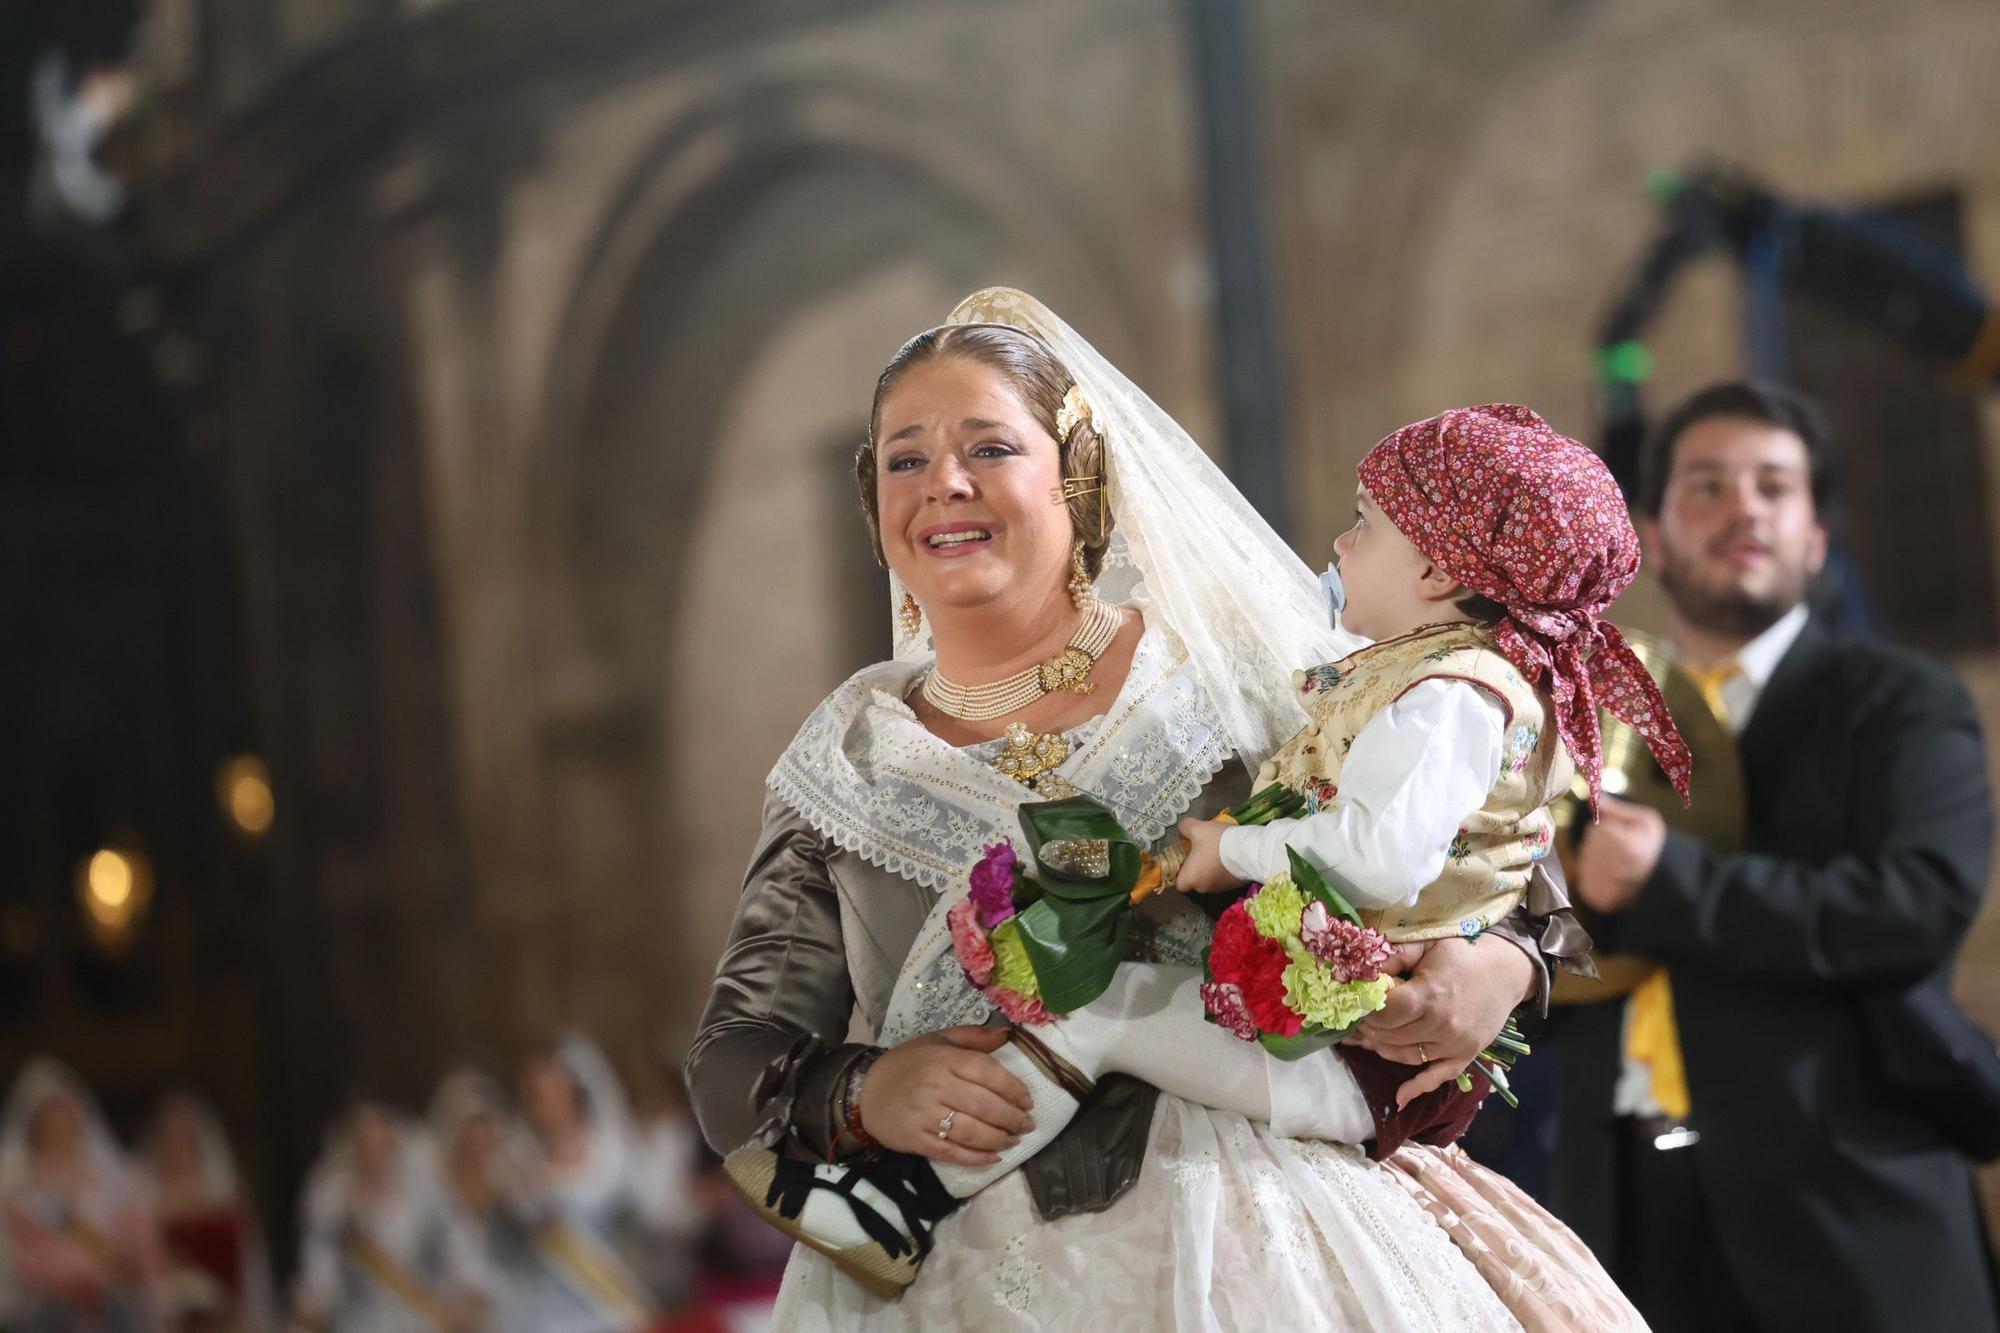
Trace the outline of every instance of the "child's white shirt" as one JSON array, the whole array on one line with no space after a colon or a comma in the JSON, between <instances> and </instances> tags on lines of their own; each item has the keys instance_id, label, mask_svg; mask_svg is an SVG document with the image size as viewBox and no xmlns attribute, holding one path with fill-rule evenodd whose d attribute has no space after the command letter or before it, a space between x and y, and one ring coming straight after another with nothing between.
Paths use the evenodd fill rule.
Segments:
<instances>
[{"instance_id":1,"label":"child's white shirt","mask_svg":"<svg viewBox=\"0 0 2000 1333\"><path fill-rule=\"evenodd\" d=\"M1289 872L1288 847L1315 866L1348 882L1354 907L1373 910L1409 905L1442 874L1451 845L1465 820L1485 804L1501 771L1507 714L1498 698L1464 681L1434 678L1422 681L1368 721L1356 736L1342 766L1336 803L1315 814L1254 827L1230 827L1221 835L1220 858L1230 873L1257 884Z\"/></svg>"}]
</instances>

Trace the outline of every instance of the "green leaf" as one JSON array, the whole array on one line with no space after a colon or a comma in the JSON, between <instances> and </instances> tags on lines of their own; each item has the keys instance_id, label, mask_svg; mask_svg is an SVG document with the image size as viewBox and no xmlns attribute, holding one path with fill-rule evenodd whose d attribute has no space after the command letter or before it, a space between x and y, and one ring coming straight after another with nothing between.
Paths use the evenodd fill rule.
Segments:
<instances>
[{"instance_id":1,"label":"green leaf","mask_svg":"<svg viewBox=\"0 0 2000 1333\"><path fill-rule=\"evenodd\" d=\"M1256 793L1247 800L1228 812L1239 825L1250 826L1263 823L1303 806L1303 798L1281 784L1273 783Z\"/></svg>"},{"instance_id":2,"label":"green leaf","mask_svg":"<svg viewBox=\"0 0 2000 1333\"><path fill-rule=\"evenodd\" d=\"M1330 915L1358 926L1365 924L1357 911L1333 881L1351 892L1354 886L1339 875L1330 878L1299 855L1296 850L1288 846L1286 850L1294 883L1307 896L1325 904Z\"/></svg>"},{"instance_id":3,"label":"green leaf","mask_svg":"<svg viewBox=\"0 0 2000 1333\"><path fill-rule=\"evenodd\" d=\"M1266 1033L1259 1036L1258 1041L1264 1050L1276 1058L1289 1061L1299 1059L1335 1045L1347 1035L1346 1031L1338 1032L1318 1030L1301 1032L1293 1037Z\"/></svg>"},{"instance_id":4,"label":"green leaf","mask_svg":"<svg viewBox=\"0 0 2000 1333\"><path fill-rule=\"evenodd\" d=\"M1041 847L1046 842L1064 839L1103 839L1131 844L1132 838L1102 804L1087 796L1077 796L1058 801L1024 803L1019 807L1021 820L1032 852L1038 855Z\"/></svg>"},{"instance_id":5,"label":"green leaf","mask_svg":"<svg viewBox=\"0 0 2000 1333\"><path fill-rule=\"evenodd\" d=\"M1109 811L1091 797L1081 796L1058 801L1024 803L1020 808L1021 821L1036 868L1036 879L1047 895L1080 905L1114 892L1128 898L1142 868L1142 851ZM1048 843L1067 840L1100 840L1109 844L1109 867L1107 876L1085 879L1057 871L1042 861L1042 850Z\"/></svg>"},{"instance_id":6,"label":"green leaf","mask_svg":"<svg viewBox=\"0 0 2000 1333\"><path fill-rule=\"evenodd\" d=\"M1017 915L1022 942L1036 974L1044 1007L1056 1014L1072 1012L1102 995L1127 952L1134 916L1126 899L1113 891L1094 900L1070 901L1051 894Z\"/></svg>"}]
</instances>

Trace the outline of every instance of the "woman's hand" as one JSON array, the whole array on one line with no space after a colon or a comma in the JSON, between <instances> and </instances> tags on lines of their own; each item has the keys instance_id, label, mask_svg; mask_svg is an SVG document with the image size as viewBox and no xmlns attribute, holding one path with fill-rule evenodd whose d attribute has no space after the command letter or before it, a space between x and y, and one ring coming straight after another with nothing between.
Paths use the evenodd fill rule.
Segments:
<instances>
[{"instance_id":1,"label":"woman's hand","mask_svg":"<svg viewBox=\"0 0 2000 1333\"><path fill-rule=\"evenodd\" d=\"M1014 1146L1032 1126L1032 1097L1027 1087L989 1054L1007 1041L1006 1028L962 1026L927 1034L885 1051L866 1072L861 1086L861 1119L865 1131L885 1147L942 1162L975 1167L997 1163L999 1150ZM949 1138L939 1137L939 1126L951 1114Z\"/></svg>"},{"instance_id":2,"label":"woman's hand","mask_svg":"<svg viewBox=\"0 0 2000 1333\"><path fill-rule=\"evenodd\" d=\"M1189 816L1179 820L1179 831L1190 845L1187 856L1176 875L1174 886L1183 892L1217 892L1241 886L1245 881L1231 873L1220 859L1220 842L1224 830L1231 826L1218 821L1205 820Z\"/></svg>"},{"instance_id":3,"label":"woman's hand","mask_svg":"<svg viewBox=\"0 0 2000 1333\"><path fill-rule=\"evenodd\" d=\"M1384 1007L1363 1021L1351 1041L1396 1062L1423 1067L1397 1090L1398 1107L1458 1077L1497 1035L1534 982L1535 968L1522 950L1506 940L1487 934L1474 940L1446 939L1423 946L1403 946L1400 963L1415 966L1411 977L1391 988Z\"/></svg>"}]
</instances>

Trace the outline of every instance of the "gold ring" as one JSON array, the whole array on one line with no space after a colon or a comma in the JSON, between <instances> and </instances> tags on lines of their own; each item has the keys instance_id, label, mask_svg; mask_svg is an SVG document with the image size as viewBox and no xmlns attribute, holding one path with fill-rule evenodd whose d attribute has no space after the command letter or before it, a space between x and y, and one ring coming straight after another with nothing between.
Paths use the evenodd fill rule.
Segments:
<instances>
[{"instance_id":1,"label":"gold ring","mask_svg":"<svg viewBox=\"0 0 2000 1333\"><path fill-rule=\"evenodd\" d=\"M955 1110L949 1110L946 1115L941 1118L937 1132L937 1136L942 1140L947 1140L956 1114Z\"/></svg>"},{"instance_id":2,"label":"gold ring","mask_svg":"<svg viewBox=\"0 0 2000 1333\"><path fill-rule=\"evenodd\" d=\"M1426 1064L1430 1063L1426 1048L1423 1043L1418 1043L1416 1049L1421 1063Z\"/></svg>"}]
</instances>

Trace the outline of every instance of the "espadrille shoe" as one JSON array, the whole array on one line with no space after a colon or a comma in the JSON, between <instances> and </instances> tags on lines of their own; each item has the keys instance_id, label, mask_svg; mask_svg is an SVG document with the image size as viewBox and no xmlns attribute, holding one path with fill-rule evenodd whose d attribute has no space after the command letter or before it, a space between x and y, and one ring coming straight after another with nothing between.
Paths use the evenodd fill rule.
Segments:
<instances>
[{"instance_id":1,"label":"espadrille shoe","mask_svg":"<svg viewBox=\"0 0 2000 1333\"><path fill-rule=\"evenodd\" d=\"M852 1165L818 1165L789 1158L754 1144L737 1149L724 1160L724 1171L733 1188L758 1215L796 1241L826 1255L844 1273L880 1299L894 1299L912 1282L932 1247L931 1232L937 1222L958 1208L960 1201L945 1191L926 1159L892 1152Z\"/></svg>"}]
</instances>

